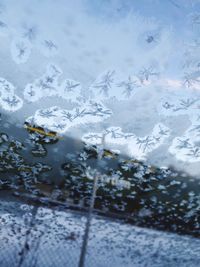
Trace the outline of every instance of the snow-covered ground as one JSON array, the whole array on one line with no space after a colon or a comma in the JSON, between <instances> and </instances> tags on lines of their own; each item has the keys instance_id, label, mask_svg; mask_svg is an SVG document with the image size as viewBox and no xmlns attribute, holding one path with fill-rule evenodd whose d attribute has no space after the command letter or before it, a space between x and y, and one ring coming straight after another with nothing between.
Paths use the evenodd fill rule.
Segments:
<instances>
[{"instance_id":1,"label":"snow-covered ground","mask_svg":"<svg viewBox=\"0 0 200 267\"><path fill-rule=\"evenodd\" d=\"M14 200L1 200L0 207L0 266L5 267L18 266L22 255L24 260L21 266L28 267L36 266L40 267L59 266L74 267L78 266L79 259L86 219L85 215L77 212L65 211L40 207L36 210L33 206ZM122 267L134 266L137 267L169 267L196 267L200 266L200 240L194 238L136 227L116 221L97 216L93 216L89 237L85 266L91 267L95 266L102 267ZM32 228L29 227L32 217L36 211L35 218L32 222ZM27 229L31 229L29 234L27 234ZM26 249L23 249L26 242Z\"/></svg>"}]
</instances>

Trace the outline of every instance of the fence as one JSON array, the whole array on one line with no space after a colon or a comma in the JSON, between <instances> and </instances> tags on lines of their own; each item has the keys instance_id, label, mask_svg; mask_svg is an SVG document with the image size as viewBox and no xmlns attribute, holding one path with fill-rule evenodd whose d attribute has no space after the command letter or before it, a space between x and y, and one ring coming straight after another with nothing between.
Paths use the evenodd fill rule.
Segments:
<instances>
[{"instance_id":1,"label":"fence","mask_svg":"<svg viewBox=\"0 0 200 267\"><path fill-rule=\"evenodd\" d=\"M51 207L25 202L8 195L1 201L0 208L0 267L42 267L61 266L72 267L85 266L91 267L96 266L103 267L140 266L138 267L149 266L176 266L195 267L200 266L200 240L195 238L183 236L139 228L134 226L93 214L90 207L90 214L88 222L88 213L70 210L60 206Z\"/></svg>"}]
</instances>

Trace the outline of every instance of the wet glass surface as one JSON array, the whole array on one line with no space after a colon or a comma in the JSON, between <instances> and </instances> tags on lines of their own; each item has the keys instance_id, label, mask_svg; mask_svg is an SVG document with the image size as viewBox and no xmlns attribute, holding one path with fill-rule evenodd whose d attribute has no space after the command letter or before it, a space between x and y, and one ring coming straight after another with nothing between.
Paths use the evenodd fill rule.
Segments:
<instances>
[{"instance_id":1,"label":"wet glass surface","mask_svg":"<svg viewBox=\"0 0 200 267\"><path fill-rule=\"evenodd\" d=\"M68 206L74 210L88 211L91 201L96 176L97 180L94 205L94 209L97 214L119 219L130 224L199 238L200 234L200 65L200 1L196 0L158 0L126 1L118 0L100 1L84 0L70 1L37 0L33 3L25 0L17 4L15 0L1 1L0 2L0 169L0 195L11 194L19 198L28 197L46 205Z\"/></svg>"}]
</instances>

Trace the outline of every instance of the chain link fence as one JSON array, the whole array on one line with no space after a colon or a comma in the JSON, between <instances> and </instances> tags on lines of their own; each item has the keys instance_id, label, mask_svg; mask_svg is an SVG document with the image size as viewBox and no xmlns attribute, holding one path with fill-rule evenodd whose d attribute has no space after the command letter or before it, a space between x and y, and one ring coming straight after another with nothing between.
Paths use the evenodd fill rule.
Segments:
<instances>
[{"instance_id":1,"label":"chain link fence","mask_svg":"<svg viewBox=\"0 0 200 267\"><path fill-rule=\"evenodd\" d=\"M50 207L39 205L22 201L10 196L1 201L0 208L0 267L51 267L56 266L60 267L64 266L68 267L88 266L88 267L137 266L142 267L147 266L175 266L196 267L200 266L200 240L190 237L176 235L165 232L160 232L140 228L111 219L95 215L92 211L88 228L88 213L70 210L60 206Z\"/></svg>"}]
</instances>

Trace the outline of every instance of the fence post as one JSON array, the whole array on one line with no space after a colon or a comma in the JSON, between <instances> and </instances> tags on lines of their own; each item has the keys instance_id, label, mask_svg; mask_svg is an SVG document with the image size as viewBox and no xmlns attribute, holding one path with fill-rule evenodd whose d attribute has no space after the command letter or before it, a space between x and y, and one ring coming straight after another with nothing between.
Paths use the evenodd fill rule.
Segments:
<instances>
[{"instance_id":1,"label":"fence post","mask_svg":"<svg viewBox=\"0 0 200 267\"><path fill-rule=\"evenodd\" d=\"M83 239L83 243L82 245L80 257L79 262L79 267L84 267L85 261L85 256L87 251L87 247L89 234L92 217L92 214L94 206L96 194L98 179L99 174L96 172L93 182L93 187L91 200L86 223L85 232ZM102 158L104 150L105 136L105 134L103 134L102 138L102 142L99 148L100 148L100 151L98 151L97 166L98 164Z\"/></svg>"},{"instance_id":2,"label":"fence post","mask_svg":"<svg viewBox=\"0 0 200 267\"><path fill-rule=\"evenodd\" d=\"M79 263L79 267L84 267L86 251L87 251L87 246L89 234L91 222L92 217L92 213L94 205L96 193L98 177L98 173L96 176L95 174L93 185L92 197L90 203L90 205L88 213L86 225L85 232L83 239L83 242L81 250L80 258Z\"/></svg>"},{"instance_id":3,"label":"fence post","mask_svg":"<svg viewBox=\"0 0 200 267\"><path fill-rule=\"evenodd\" d=\"M23 264L26 258L27 254L30 249L29 239L31 232L31 231L35 224L36 216L38 211L38 207L36 206L34 206L32 214L31 222L30 220L29 226L26 232L24 245L23 246L21 253L20 261L19 262L18 267L21 267Z\"/></svg>"}]
</instances>

